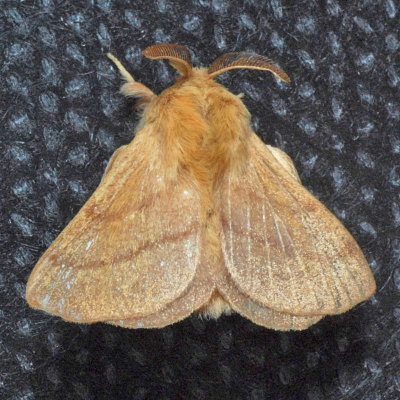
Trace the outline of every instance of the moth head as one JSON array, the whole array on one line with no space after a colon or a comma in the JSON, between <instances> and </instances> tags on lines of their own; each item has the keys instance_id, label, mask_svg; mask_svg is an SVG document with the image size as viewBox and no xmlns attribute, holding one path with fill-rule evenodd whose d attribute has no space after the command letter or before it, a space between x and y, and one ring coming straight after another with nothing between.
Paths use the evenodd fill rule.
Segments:
<instances>
[{"instance_id":1,"label":"moth head","mask_svg":"<svg viewBox=\"0 0 400 400\"><path fill-rule=\"evenodd\" d=\"M141 54L151 59L167 59L173 67L177 69L181 74L176 83L157 96L151 96L157 101L146 104L152 104L151 110L158 109L152 115L162 115L158 107L166 107L176 112L184 106L189 110L198 111L207 115L208 122L214 113L209 111L215 109L220 111L219 115L216 120L230 112L234 115L242 115L245 121L249 120L250 115L241 100L241 96L236 96L213 79L228 70L243 68L271 71L279 79L285 82L290 82L289 76L267 57L248 52L237 52L225 54L219 57L207 68L197 68L193 67L190 53L186 46L175 44L156 44L145 49Z\"/></svg>"}]
</instances>

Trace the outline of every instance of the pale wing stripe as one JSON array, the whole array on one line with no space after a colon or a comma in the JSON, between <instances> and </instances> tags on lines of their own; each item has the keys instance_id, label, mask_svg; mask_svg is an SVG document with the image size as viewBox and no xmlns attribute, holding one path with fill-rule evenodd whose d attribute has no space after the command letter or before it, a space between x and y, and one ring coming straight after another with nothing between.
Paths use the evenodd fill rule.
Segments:
<instances>
[{"instance_id":1,"label":"pale wing stripe","mask_svg":"<svg viewBox=\"0 0 400 400\"><path fill-rule=\"evenodd\" d=\"M279 227L277 223L276 217L277 217L276 213L272 211L273 209L271 205L270 206L271 209L275 227L278 234L279 239L283 254L284 252L285 254L285 246L283 242L281 233Z\"/></svg>"},{"instance_id":2,"label":"pale wing stripe","mask_svg":"<svg viewBox=\"0 0 400 400\"><path fill-rule=\"evenodd\" d=\"M295 293L295 296L299 305L301 305L300 297L298 289L294 283L293 275L291 270L286 261L287 257L284 244L282 238L279 226L278 226L276 218L277 217L270 202L269 201L267 196L265 196L265 190L264 193L264 198L267 200L268 204L274 223L280 242L282 250L282 253L284 257L284 261L282 263L286 268L289 273L290 279L290 284L292 288L292 293ZM264 190L264 186L262 185L263 190ZM259 179L258 173L256 173L258 177Z\"/></svg>"},{"instance_id":3,"label":"pale wing stripe","mask_svg":"<svg viewBox=\"0 0 400 400\"><path fill-rule=\"evenodd\" d=\"M268 235L267 230L266 220L265 211L265 202L263 201L262 205L263 219L264 231L265 243L267 251L267 261L269 277L269 281L271 282L271 286L273 286L272 281L273 280L272 275L272 269L270 257L270 245L267 240Z\"/></svg>"}]
</instances>

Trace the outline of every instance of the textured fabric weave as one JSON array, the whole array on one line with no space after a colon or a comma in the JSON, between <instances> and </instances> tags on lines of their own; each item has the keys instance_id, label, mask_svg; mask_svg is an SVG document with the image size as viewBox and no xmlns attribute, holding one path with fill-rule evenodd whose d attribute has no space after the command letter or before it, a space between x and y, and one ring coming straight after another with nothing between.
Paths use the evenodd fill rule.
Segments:
<instances>
[{"instance_id":1,"label":"textured fabric weave","mask_svg":"<svg viewBox=\"0 0 400 400\"><path fill-rule=\"evenodd\" d=\"M400 7L395 0L300 2L278 0L254 1L193 0L184 2L163 0L19 1L2 0L0 11L0 118L2 125L0 136L0 222L0 398L24 400L43 399L199 399L394 400L400 398L400 234L400 33L399 29ZM194 65L208 66L223 53L246 50L270 57L291 77L291 84L280 83L268 72L236 69L216 78L235 93L244 92L244 101L252 115L253 127L266 143L280 147L293 158L304 185L341 219L363 249L377 280L377 295L344 315L326 318L305 332L281 333L259 327L237 315L210 322L193 317L161 330L127 330L103 324L81 327L30 309L24 300L26 280L36 261L98 185L112 151L131 140L138 118L131 101L117 94L122 80L106 55L109 50L123 62L134 78L158 93L173 83L176 71L164 61L150 61L141 55L141 50L157 42L183 43L190 48Z\"/></svg>"}]
</instances>

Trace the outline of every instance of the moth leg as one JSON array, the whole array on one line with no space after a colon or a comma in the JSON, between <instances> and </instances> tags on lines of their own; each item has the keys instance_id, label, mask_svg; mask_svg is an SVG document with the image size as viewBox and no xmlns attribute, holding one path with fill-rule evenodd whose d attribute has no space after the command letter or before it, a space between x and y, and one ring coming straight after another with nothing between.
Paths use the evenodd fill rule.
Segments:
<instances>
[{"instance_id":1,"label":"moth leg","mask_svg":"<svg viewBox=\"0 0 400 400\"><path fill-rule=\"evenodd\" d=\"M122 77L125 81L120 90L121 93L126 96L131 97L139 98L142 106L148 103L156 97L155 93L150 89L144 85L134 80L132 76L125 68L117 58L110 53L107 53L107 57L116 65Z\"/></svg>"},{"instance_id":2,"label":"moth leg","mask_svg":"<svg viewBox=\"0 0 400 400\"><path fill-rule=\"evenodd\" d=\"M122 152L122 150L128 145L123 145L116 150L111 157L108 163L105 171L103 175L102 180L104 179L104 178L111 169L118 157Z\"/></svg>"},{"instance_id":3,"label":"moth leg","mask_svg":"<svg viewBox=\"0 0 400 400\"><path fill-rule=\"evenodd\" d=\"M297 181L301 183L300 178L292 160L291 159L285 152L278 148L268 145L267 146L269 150L270 150L273 155L279 162Z\"/></svg>"}]
</instances>

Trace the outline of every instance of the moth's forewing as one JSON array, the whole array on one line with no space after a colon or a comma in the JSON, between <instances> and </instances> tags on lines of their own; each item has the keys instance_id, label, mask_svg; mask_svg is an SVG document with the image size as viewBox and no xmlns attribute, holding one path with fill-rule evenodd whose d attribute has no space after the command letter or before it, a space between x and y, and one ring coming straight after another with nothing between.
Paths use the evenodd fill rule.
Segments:
<instances>
[{"instance_id":1,"label":"moth's forewing","mask_svg":"<svg viewBox=\"0 0 400 400\"><path fill-rule=\"evenodd\" d=\"M239 292L247 296L254 302L278 312L302 316L318 316L344 312L373 294L375 290L375 281L365 258L356 242L336 217L331 213L296 180L278 161L267 147L254 135L251 140L251 152L247 167L242 169L242 174L228 173L222 186L219 200L222 224L222 244L225 263L231 278Z\"/></svg>"},{"instance_id":2,"label":"moth's forewing","mask_svg":"<svg viewBox=\"0 0 400 400\"><path fill-rule=\"evenodd\" d=\"M35 267L28 281L26 297L31 306L76 322L115 321L131 318L153 315L164 309L183 294L188 292L201 260L201 230L199 197L195 187L179 181L169 184L163 178L163 171L159 169L157 161L158 151L155 143L145 134L138 134L136 140L120 151L105 175L101 184L80 211L44 254ZM199 292L199 299L188 299L186 306L188 311L199 302L204 302L211 293L212 286L209 293ZM171 315L170 324L176 320Z\"/></svg>"}]
</instances>

